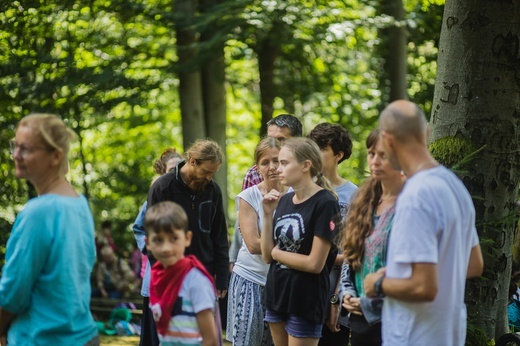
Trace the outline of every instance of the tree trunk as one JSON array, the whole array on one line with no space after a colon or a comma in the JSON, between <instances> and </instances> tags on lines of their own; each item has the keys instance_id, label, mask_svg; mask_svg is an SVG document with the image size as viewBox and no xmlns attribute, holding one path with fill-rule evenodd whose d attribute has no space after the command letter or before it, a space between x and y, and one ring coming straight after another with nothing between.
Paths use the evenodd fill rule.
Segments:
<instances>
[{"instance_id":1,"label":"tree trunk","mask_svg":"<svg viewBox=\"0 0 520 346\"><path fill-rule=\"evenodd\" d=\"M221 147L224 153L226 153L226 104L225 71L224 44L222 41L226 37L214 25L210 25L204 32L202 36L202 41L209 42L214 40L218 43L210 47L208 57L202 65L202 80L204 103L204 115L207 132L207 136L217 142ZM215 179L221 188L224 196L223 200L224 208L227 215L227 159L225 159L219 170L215 175ZM201 8L201 12L211 12L213 7L221 1L218 0L203 0Z\"/></svg>"},{"instance_id":2,"label":"tree trunk","mask_svg":"<svg viewBox=\"0 0 520 346\"><path fill-rule=\"evenodd\" d=\"M267 134L267 122L272 118L274 106L273 104L276 94L274 79L274 74L275 62L279 54L280 47L268 37L260 44L257 52L259 69L260 83L261 109L261 121L260 138Z\"/></svg>"},{"instance_id":3,"label":"tree trunk","mask_svg":"<svg viewBox=\"0 0 520 346\"><path fill-rule=\"evenodd\" d=\"M432 131L430 139L432 146L442 138L462 138L474 149L484 147L483 151L470 162L461 177L472 195L477 214L477 226L485 261L484 278L467 281L466 300L470 322L483 329L489 338L497 338L508 331L507 314L508 292L512 259L512 247L514 230L516 221L515 206L518 196L520 173L520 61L519 43L520 27L517 22L520 17L520 1L446 0L439 51L437 79L430 123ZM443 147L445 151L454 150L449 147Z\"/></svg>"},{"instance_id":4,"label":"tree trunk","mask_svg":"<svg viewBox=\"0 0 520 346\"><path fill-rule=\"evenodd\" d=\"M206 127L204 119L201 74L197 65L193 63L198 56L199 52L198 48L196 47L197 39L196 33L190 25L193 24L193 20L197 4L196 0L175 0L174 11L176 15L175 25L177 41L179 88L180 107L181 111L183 132L183 144L185 150L197 139L206 137Z\"/></svg>"},{"instance_id":5,"label":"tree trunk","mask_svg":"<svg viewBox=\"0 0 520 346\"><path fill-rule=\"evenodd\" d=\"M388 91L388 103L398 99L408 99L406 78L407 68L407 38L405 28L403 24L405 17L405 13L402 0L380 0L380 6L381 14L392 17L395 21L391 25L380 30L380 35L382 43L382 54L384 61L383 84Z\"/></svg>"},{"instance_id":6,"label":"tree trunk","mask_svg":"<svg viewBox=\"0 0 520 346\"><path fill-rule=\"evenodd\" d=\"M83 193L86 199L90 201L90 193L88 183L88 179L86 179L87 175L88 177L87 164L85 157L85 153L83 139L81 132L78 133L79 149L79 153L82 166L82 170L83 176L82 180L83 182ZM72 180L72 175L71 177L71 182ZM70 166L69 169L70 170ZM69 172L70 175L70 171Z\"/></svg>"}]
</instances>

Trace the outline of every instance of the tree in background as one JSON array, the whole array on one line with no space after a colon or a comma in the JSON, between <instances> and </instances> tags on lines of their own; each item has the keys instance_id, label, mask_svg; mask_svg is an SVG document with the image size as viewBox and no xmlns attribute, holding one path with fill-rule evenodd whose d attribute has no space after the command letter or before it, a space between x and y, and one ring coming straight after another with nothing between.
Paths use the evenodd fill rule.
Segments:
<instances>
[{"instance_id":1,"label":"tree in background","mask_svg":"<svg viewBox=\"0 0 520 346\"><path fill-rule=\"evenodd\" d=\"M520 62L519 35L520 2L515 1L467 1L447 0L445 6L439 50L438 71L430 125L432 130L430 139L432 151L439 160L449 166L458 162L471 153L481 149L472 159L459 169L459 174L472 195L477 214L477 227L485 260L485 271L482 279L475 279L468 282L466 296L469 321L482 328L489 339L497 338L508 331L507 311L509 282L511 273L513 237L518 219L518 209L515 203L518 199L520 176Z\"/></svg>"},{"instance_id":2,"label":"tree in background","mask_svg":"<svg viewBox=\"0 0 520 346\"><path fill-rule=\"evenodd\" d=\"M172 39L143 17L136 21L126 22L133 8L127 3L112 4L106 1L77 1L70 3L51 1L27 1L22 4L18 2L3 2L0 6L0 69L0 108L3 115L2 123L7 125L0 128L2 147L0 163L5 182L2 186L5 190L1 197L2 217L11 220L27 197L28 188L12 176L13 163L6 142L14 136L14 125L25 115L31 112L46 112L60 114L79 135L79 145L73 149L78 159L72 164L71 179L90 200L97 222L111 218L123 231L131 219L135 217L137 208L142 202L136 192L146 195L151 175L151 164L161 147L171 146L171 140L161 142L161 137L153 134L172 128L166 124L162 129L155 126L155 121L161 122L165 112L157 104L162 96L173 100L168 92L170 78L159 78L159 71L165 60L162 48ZM96 131L106 131L110 136L97 136ZM140 170L143 163L146 169Z\"/></svg>"},{"instance_id":3,"label":"tree in background","mask_svg":"<svg viewBox=\"0 0 520 346\"><path fill-rule=\"evenodd\" d=\"M227 152L226 133L227 122L226 91L226 67L224 51L225 43L229 35L229 29L224 20L215 16L218 8L226 4L226 0L200 0L200 7L202 16L206 18L207 25L203 28L201 35L201 42L204 48L206 58L202 58L201 79L203 91L203 99L204 111L207 133L207 137L211 138L219 143L225 154ZM227 156L219 170L215 175L215 178L225 195L228 190L228 181L227 177L228 173ZM224 210L228 210L228 198L223 199Z\"/></svg>"},{"instance_id":4,"label":"tree in background","mask_svg":"<svg viewBox=\"0 0 520 346\"><path fill-rule=\"evenodd\" d=\"M187 148L198 139L211 138L220 145L225 154L226 150L226 104L224 44L228 34L220 26L220 17L214 14L219 12L219 5L226 2L221 0L175 0L173 11L175 27L177 54L179 58L174 67L179 79L179 95L181 111L183 140L184 148ZM215 176L216 180L223 191L227 192L227 165L225 161ZM224 199L224 207L227 211L227 199Z\"/></svg>"},{"instance_id":5,"label":"tree in background","mask_svg":"<svg viewBox=\"0 0 520 346\"><path fill-rule=\"evenodd\" d=\"M175 0L173 10L176 38L176 44L178 60L173 66L178 74L179 85L178 89L183 129L183 138L184 148L188 148L196 139L207 137L207 132L205 115L201 74L201 65L197 63L200 53L200 48L198 44L198 39L200 34L195 27L195 17L198 15L197 10L197 1L191 0Z\"/></svg>"},{"instance_id":6,"label":"tree in background","mask_svg":"<svg viewBox=\"0 0 520 346\"><path fill-rule=\"evenodd\" d=\"M406 74L407 76L407 37L405 17L405 12L402 0L379 0L379 8L380 14L389 20L389 23L379 30L381 42L381 50L384 68L381 72L381 90L387 90L386 95L383 100L385 104L398 99L408 99Z\"/></svg>"},{"instance_id":7,"label":"tree in background","mask_svg":"<svg viewBox=\"0 0 520 346\"><path fill-rule=\"evenodd\" d=\"M13 166L6 142L14 135L14 126L24 114L34 111L45 111L59 114L80 134L81 141L72 151L71 178L79 190L89 195L96 222L111 219L114 223L114 236L131 239L131 232L126 232L144 199L153 175L151 163L164 148L174 146L181 152L184 143L201 136L208 136L226 144L228 171L221 170L219 180L231 206L246 169L253 163L252 151L258 141L267 117L283 112L295 113L303 122L305 131L324 121L338 122L353 134L354 152L347 166L342 167L342 174L357 183L365 176L365 154L362 144L367 134L375 125L383 91L379 90L378 80L382 69L381 56L374 48L379 44L378 31L384 21L377 14L377 0L316 1L206 0L195 1L177 0L78 0L67 2L51 0L0 2L0 173L4 182L0 186L0 216L12 221L19 207L26 202L29 191L25 183L12 179ZM442 0L404 0L409 36L409 95L427 109L431 103L435 73L437 22ZM203 117L184 115L184 108L191 105L181 101L181 74L198 73L196 92L182 92L187 101L192 97ZM182 30L194 34L194 41L178 47L176 25ZM192 18L183 22L173 7L183 4L191 7ZM273 48L276 56L263 60L259 54L268 52ZM272 105L272 111L262 111L261 103ZM195 53L187 58L180 56L191 50ZM227 190L222 181L230 183Z\"/></svg>"},{"instance_id":8,"label":"tree in background","mask_svg":"<svg viewBox=\"0 0 520 346\"><path fill-rule=\"evenodd\" d=\"M444 6L444 0L429 0L427 1L405 1L405 9L408 16L406 20L408 24L407 28L409 37L408 44L407 67L408 95L413 101L422 106L428 117L432 106L437 66L438 50Z\"/></svg>"}]
</instances>

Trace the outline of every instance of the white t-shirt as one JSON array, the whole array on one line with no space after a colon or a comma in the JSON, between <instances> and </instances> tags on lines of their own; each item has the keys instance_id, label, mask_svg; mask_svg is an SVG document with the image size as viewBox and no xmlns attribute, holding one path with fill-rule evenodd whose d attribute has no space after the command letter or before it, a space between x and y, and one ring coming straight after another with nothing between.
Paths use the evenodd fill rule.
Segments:
<instances>
[{"instance_id":1,"label":"white t-shirt","mask_svg":"<svg viewBox=\"0 0 520 346\"><path fill-rule=\"evenodd\" d=\"M248 249L242 238L242 244L238 253L237 259L233 268L233 272L248 280L260 285L264 286L266 282L267 274L269 267L263 259L261 254L251 254ZM262 230L262 199L263 197L257 185L255 185L243 191L235 197L236 208L238 213L240 200L247 203L255 210L257 218L257 224L259 232Z\"/></svg>"},{"instance_id":2,"label":"white t-shirt","mask_svg":"<svg viewBox=\"0 0 520 346\"><path fill-rule=\"evenodd\" d=\"M173 311L167 335L158 335L162 346L179 345L202 345L202 339L197 321L196 314L207 309L211 309L214 314L216 310L216 298L212 283L209 280L204 274L194 267L185 277L180 289L178 299Z\"/></svg>"},{"instance_id":3,"label":"white t-shirt","mask_svg":"<svg viewBox=\"0 0 520 346\"><path fill-rule=\"evenodd\" d=\"M396 212L390 237L386 276L390 278L410 278L412 270L411 263L436 263L438 278L438 292L433 302L417 303L409 303L386 297L383 308L383 345L388 346L398 345L445 346L455 346L464 345L466 334L466 308L464 302L465 283L471 249L479 243L475 225L475 210L469 193L456 175L442 165L434 168L416 173L406 183L402 192L397 199Z\"/></svg>"}]
</instances>

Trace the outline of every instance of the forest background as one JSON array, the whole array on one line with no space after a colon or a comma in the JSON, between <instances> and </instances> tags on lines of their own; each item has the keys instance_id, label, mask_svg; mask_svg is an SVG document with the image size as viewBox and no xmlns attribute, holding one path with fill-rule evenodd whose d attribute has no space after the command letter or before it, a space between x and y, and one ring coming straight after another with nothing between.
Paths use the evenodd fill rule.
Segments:
<instances>
[{"instance_id":1,"label":"forest background","mask_svg":"<svg viewBox=\"0 0 520 346\"><path fill-rule=\"evenodd\" d=\"M226 205L230 227L235 223L234 198L240 190L244 174L253 163L253 149L266 130L265 122L280 113L293 113L304 123L304 134L321 122L339 123L351 132L354 143L353 156L339 167L342 176L358 184L367 176L364 139L377 124L378 113L391 99L408 98L419 104L432 119L432 149L439 160L457 171L474 196L486 264L484 279L470 281L468 307L480 329L475 340L493 339L508 330L505 311L512 260L512 244L518 217L518 180L520 173L520 55L518 45L520 6L513 1L459 2L439 0L345 0L341 1L277 0L91 0L61 1L33 0L1 2L0 7L0 224L4 245L17 212L35 192L29 184L15 179L9 147L17 122L29 112L49 112L61 115L80 137L71 153L71 181L89 200L97 224L111 219L114 237L122 248L133 244L131 227L154 176L151 164L167 146L183 152L196 138L211 137L226 150L226 159L215 179L227 194ZM494 92L494 106L504 117L486 119L487 103L474 102L485 87ZM481 200L487 200L487 191L504 200L491 209ZM483 79L483 66L490 66L511 77L497 75ZM441 27L446 48L463 51L442 57ZM485 143L488 137L502 139L504 143ZM496 133L484 132L483 126L491 126ZM472 86L474 71L479 88ZM488 149L498 145L506 152ZM495 175L487 179L482 171ZM477 54L482 61L472 61Z\"/></svg>"}]
</instances>

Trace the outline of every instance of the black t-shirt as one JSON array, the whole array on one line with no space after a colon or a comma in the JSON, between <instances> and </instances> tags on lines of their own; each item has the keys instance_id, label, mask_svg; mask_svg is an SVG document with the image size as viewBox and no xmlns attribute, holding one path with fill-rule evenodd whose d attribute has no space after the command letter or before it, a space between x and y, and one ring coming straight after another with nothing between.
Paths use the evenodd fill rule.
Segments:
<instances>
[{"instance_id":1,"label":"black t-shirt","mask_svg":"<svg viewBox=\"0 0 520 346\"><path fill-rule=\"evenodd\" d=\"M300 254L309 255L311 250L314 236L322 237L332 242L338 230L336 222L339 211L339 205L332 193L326 190L321 190L302 203L298 204L293 203L294 192L284 195L278 205L273 219L274 228L273 232L275 243L282 250ZM275 261L271 262L265 288L266 308L282 313L290 313L298 315L316 323L324 323L326 307L329 299L329 271L335 261L336 249L332 247L323 270L319 275L292 269Z\"/></svg>"}]
</instances>

